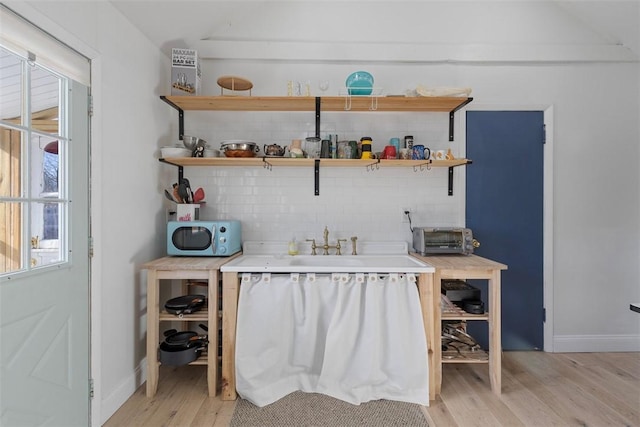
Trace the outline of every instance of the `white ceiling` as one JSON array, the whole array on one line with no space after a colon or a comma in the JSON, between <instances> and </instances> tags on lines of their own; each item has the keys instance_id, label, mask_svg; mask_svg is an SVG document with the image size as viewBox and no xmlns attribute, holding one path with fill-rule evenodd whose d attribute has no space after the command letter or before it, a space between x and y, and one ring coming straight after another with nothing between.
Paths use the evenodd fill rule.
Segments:
<instances>
[{"instance_id":1,"label":"white ceiling","mask_svg":"<svg viewBox=\"0 0 640 427\"><path fill-rule=\"evenodd\" d=\"M506 46L517 44L544 48L555 44L570 47L580 46L583 52L610 49L609 54L584 54L586 60L602 58L609 60L637 60L640 56L640 0L602 0L598 1L530 0L493 1L489 0L409 1L313 1L303 0L293 1L143 0L110 0L113 5L135 26L169 56L172 47L197 48L202 58L231 59L253 59L265 54L266 41L274 56L280 47L283 51L294 42L304 51L305 45L311 49L326 48L374 43L416 44L428 40L429 46L440 45L448 48L473 45ZM264 57L268 59L288 59L284 57ZM579 53L569 59L580 60Z\"/></svg>"},{"instance_id":2,"label":"white ceiling","mask_svg":"<svg viewBox=\"0 0 640 427\"><path fill-rule=\"evenodd\" d=\"M495 1L488 0L354 1L298 1L140 0L109 0L122 14L169 57L172 47L196 48L202 58L229 59L256 59L354 61L479 61L638 61L640 57L640 0L562 1L527 0ZM0 104L0 117L7 119L19 115L18 87L10 78L8 58L0 54L0 67L3 71L3 83L0 87L3 100ZM33 112L56 106L56 99L50 99L41 86L39 95L33 97ZM50 94L57 94L57 82L52 80ZM381 47L385 50L385 59L377 56Z\"/></svg>"}]
</instances>

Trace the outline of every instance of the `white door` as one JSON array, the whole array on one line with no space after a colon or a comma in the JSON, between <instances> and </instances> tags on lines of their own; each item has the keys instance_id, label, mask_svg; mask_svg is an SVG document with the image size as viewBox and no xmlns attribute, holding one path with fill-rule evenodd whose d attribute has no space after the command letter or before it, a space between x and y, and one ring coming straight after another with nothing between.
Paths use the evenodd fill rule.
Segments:
<instances>
[{"instance_id":1,"label":"white door","mask_svg":"<svg viewBox=\"0 0 640 427\"><path fill-rule=\"evenodd\" d=\"M89 211L89 143L88 88L73 81L69 86L69 139L65 145L68 150L68 165L63 165L69 184L66 196L69 202L60 214L63 220L68 214L68 239L61 247L62 261L0 279L0 426L85 426L90 424L90 351L89 240L90 234ZM33 220L25 217L25 223Z\"/></svg>"}]
</instances>

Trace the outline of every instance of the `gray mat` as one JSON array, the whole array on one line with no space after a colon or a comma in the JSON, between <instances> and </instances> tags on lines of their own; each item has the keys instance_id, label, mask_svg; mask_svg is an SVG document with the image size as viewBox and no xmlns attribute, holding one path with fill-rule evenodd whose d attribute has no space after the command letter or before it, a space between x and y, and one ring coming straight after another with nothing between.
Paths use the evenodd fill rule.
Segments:
<instances>
[{"instance_id":1,"label":"gray mat","mask_svg":"<svg viewBox=\"0 0 640 427\"><path fill-rule=\"evenodd\" d=\"M372 401L358 405L354 405L322 394L308 393L296 391L269 405L260 408L239 397L230 425L232 427L309 427L313 426L334 427L366 426L371 427L428 427L428 424L419 405L409 403L385 400Z\"/></svg>"}]
</instances>

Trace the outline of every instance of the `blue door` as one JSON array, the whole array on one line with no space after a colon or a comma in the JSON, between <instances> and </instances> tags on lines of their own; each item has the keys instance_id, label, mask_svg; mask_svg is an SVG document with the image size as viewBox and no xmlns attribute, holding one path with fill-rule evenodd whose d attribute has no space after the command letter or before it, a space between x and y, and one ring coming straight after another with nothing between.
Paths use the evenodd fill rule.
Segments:
<instances>
[{"instance_id":1,"label":"blue door","mask_svg":"<svg viewBox=\"0 0 640 427\"><path fill-rule=\"evenodd\" d=\"M466 226L472 229L474 236L481 244L475 254L509 265L507 270L502 272L502 345L504 350L530 350L543 348L543 165L544 119L543 111L467 111L466 116L466 153L474 163L466 168ZM475 335L482 345L486 346L486 327L470 321L469 332ZM478 281L472 284L481 288L485 305L487 296L486 285Z\"/></svg>"}]
</instances>

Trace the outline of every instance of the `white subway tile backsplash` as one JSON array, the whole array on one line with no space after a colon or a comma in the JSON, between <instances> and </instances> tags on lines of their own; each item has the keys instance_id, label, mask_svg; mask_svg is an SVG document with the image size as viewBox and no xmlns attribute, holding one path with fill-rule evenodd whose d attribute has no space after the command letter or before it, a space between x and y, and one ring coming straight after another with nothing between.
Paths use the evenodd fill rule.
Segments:
<instances>
[{"instance_id":1,"label":"white subway tile backsplash","mask_svg":"<svg viewBox=\"0 0 640 427\"><path fill-rule=\"evenodd\" d=\"M325 226L330 229L330 240L358 236L359 241L412 240L408 224L402 222L401 208L410 207L413 226L428 225L463 226L464 216L463 168L456 168L456 183L460 183L451 197L447 195L448 172L446 168L419 169L407 168L320 168L320 196L314 196L314 172L312 167L273 167L272 171L258 166L249 168L233 167L185 167L185 173L194 188L204 187L207 203L201 210L201 219L237 219L243 222L243 240L287 240L295 236L300 241L309 238L320 240ZM337 133L340 140L359 140L364 135L373 137L373 152L381 151L391 138L413 135L415 142L436 149L452 148L455 155L465 152L461 143L448 141L448 115L444 113L324 113L321 128L321 137ZM294 112L190 112L185 122L185 133L199 136L208 141L213 148L219 148L220 141L232 139L247 139L255 141L262 151L265 144L289 145L292 139L302 139L315 133L314 114Z\"/></svg>"}]
</instances>

